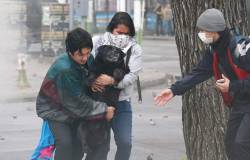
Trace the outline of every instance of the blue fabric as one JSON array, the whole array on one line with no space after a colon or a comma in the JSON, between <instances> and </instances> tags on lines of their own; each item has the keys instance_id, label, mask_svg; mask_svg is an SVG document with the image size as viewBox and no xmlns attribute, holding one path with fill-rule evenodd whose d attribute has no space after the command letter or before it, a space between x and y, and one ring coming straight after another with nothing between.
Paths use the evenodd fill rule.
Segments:
<instances>
[{"instance_id":1,"label":"blue fabric","mask_svg":"<svg viewBox=\"0 0 250 160\"><path fill-rule=\"evenodd\" d=\"M120 101L117 106L115 114L111 124L114 135L115 140L117 147L117 151L115 156L115 160L129 160L130 154L131 154L132 142L132 111L130 102L126 101Z\"/></svg>"},{"instance_id":2,"label":"blue fabric","mask_svg":"<svg viewBox=\"0 0 250 160\"><path fill-rule=\"evenodd\" d=\"M55 143L53 135L49 127L48 121L43 121L43 123L39 143L34 151L32 155L31 160L52 160L52 154L54 150L54 145Z\"/></svg>"}]
</instances>

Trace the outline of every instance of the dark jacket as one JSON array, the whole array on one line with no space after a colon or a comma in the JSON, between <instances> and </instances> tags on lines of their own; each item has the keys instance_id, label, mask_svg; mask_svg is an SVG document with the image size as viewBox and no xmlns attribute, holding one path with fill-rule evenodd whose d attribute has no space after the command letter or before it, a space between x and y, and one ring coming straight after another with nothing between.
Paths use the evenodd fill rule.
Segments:
<instances>
[{"instance_id":1,"label":"dark jacket","mask_svg":"<svg viewBox=\"0 0 250 160\"><path fill-rule=\"evenodd\" d=\"M124 59L125 55L121 49L111 45L103 45L98 48L96 52L96 56L93 63L89 66L89 78L88 76L89 82L89 86L93 85L92 84L96 79L98 77L102 74L105 74L110 76L113 77L117 85L122 79L123 79L125 75L129 73L129 67L126 66L125 63ZM119 100L119 97L121 89L117 88L113 86L106 86L104 91L102 92L93 92L90 90L91 97L92 97L96 100L104 102L109 106L113 106L116 107Z\"/></svg>"},{"instance_id":2,"label":"dark jacket","mask_svg":"<svg viewBox=\"0 0 250 160\"><path fill-rule=\"evenodd\" d=\"M86 118L86 116L90 116L102 114L106 114L105 113L107 106L105 103L95 101L90 98L87 94L86 78L88 73L87 66L83 66L78 64L71 59L67 54L63 54L63 55L59 57L49 69L43 82L38 95L36 103L36 108L38 116L44 119L53 120L63 122L70 122L76 119L81 118ZM94 58L90 57L87 63L91 63Z\"/></svg>"},{"instance_id":3,"label":"dark jacket","mask_svg":"<svg viewBox=\"0 0 250 160\"><path fill-rule=\"evenodd\" d=\"M172 89L174 95L181 95L196 85L208 79L213 76L213 54L215 50L218 53L219 61L221 68L220 72L227 76L230 80L230 84L229 88L230 94L232 94L234 98L234 103L246 104L246 103L250 105L250 77L243 80L238 80L232 69L226 56L226 51L229 46L231 52L235 54L235 61L240 68L246 70L244 71L250 72L250 40L247 38L240 38L236 36L232 36L228 30L220 33L221 36L218 41L213 44L205 50L204 56L195 68L181 80L177 82L171 86L171 91ZM250 111L250 106L249 109Z\"/></svg>"}]
</instances>

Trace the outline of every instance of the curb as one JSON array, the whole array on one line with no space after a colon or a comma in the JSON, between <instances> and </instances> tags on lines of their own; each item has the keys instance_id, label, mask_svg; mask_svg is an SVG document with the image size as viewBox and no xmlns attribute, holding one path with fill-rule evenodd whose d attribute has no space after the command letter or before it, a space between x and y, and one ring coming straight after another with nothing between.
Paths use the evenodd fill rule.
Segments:
<instances>
[{"instance_id":1,"label":"curb","mask_svg":"<svg viewBox=\"0 0 250 160\"><path fill-rule=\"evenodd\" d=\"M141 89L146 89L160 85L165 84L168 86L169 86L175 82L176 81L180 79L180 76L178 75L166 74L162 77L157 79L145 81L141 81ZM136 85L135 84L135 89L137 89Z\"/></svg>"},{"instance_id":2,"label":"curb","mask_svg":"<svg viewBox=\"0 0 250 160\"><path fill-rule=\"evenodd\" d=\"M166 41L175 41L175 36L143 36L143 39L146 40L151 40Z\"/></svg>"},{"instance_id":3,"label":"curb","mask_svg":"<svg viewBox=\"0 0 250 160\"><path fill-rule=\"evenodd\" d=\"M175 82L176 80L180 79L180 77L179 75L165 74L166 75L162 74L164 75L157 79L145 80L147 81L141 80L141 89L143 90L160 85L165 84L168 86L169 86ZM11 98L3 100L0 100L0 103L15 103L30 102L34 102L36 99L38 92L33 91L35 92L30 92L27 94L20 96L18 96ZM137 90L137 87L136 84L134 89Z\"/></svg>"},{"instance_id":4,"label":"curb","mask_svg":"<svg viewBox=\"0 0 250 160\"><path fill-rule=\"evenodd\" d=\"M4 104L13 103L17 103L28 102L32 102L36 101L37 95L39 93L35 92L30 92L29 94L17 96L3 100L0 100L0 103Z\"/></svg>"}]
</instances>

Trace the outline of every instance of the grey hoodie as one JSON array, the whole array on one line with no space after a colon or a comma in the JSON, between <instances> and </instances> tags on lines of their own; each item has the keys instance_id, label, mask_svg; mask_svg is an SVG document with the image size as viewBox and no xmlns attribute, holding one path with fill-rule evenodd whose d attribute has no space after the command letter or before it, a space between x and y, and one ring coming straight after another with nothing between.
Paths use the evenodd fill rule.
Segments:
<instances>
[{"instance_id":1,"label":"grey hoodie","mask_svg":"<svg viewBox=\"0 0 250 160\"><path fill-rule=\"evenodd\" d=\"M134 83L136 82L139 72L142 68L142 49L140 45L136 43L135 39L133 38L131 38L129 43L126 48L122 49L124 53L128 53L127 52L130 47L132 47L130 60L128 65L130 69L130 73L126 74L124 78L117 86L117 88L123 89L122 90L120 94L119 101L127 100L129 101L131 97L132 96ZM98 47L102 45L111 45L108 34L112 34L108 32L107 32L100 36L94 36L93 38L93 42L94 46L92 52L92 53L95 58L95 53Z\"/></svg>"}]
</instances>

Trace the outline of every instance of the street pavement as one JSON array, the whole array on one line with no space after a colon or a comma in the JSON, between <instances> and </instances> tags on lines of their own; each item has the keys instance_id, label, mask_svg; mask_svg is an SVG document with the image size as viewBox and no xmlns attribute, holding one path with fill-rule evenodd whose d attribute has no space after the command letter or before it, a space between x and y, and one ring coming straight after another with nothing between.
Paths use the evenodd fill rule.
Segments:
<instances>
[{"instance_id":1,"label":"street pavement","mask_svg":"<svg viewBox=\"0 0 250 160\"><path fill-rule=\"evenodd\" d=\"M176 97L167 105L163 107L154 106L153 99L154 94L159 92L163 88L167 86L162 85L160 86L154 87L143 90L143 103L141 104L137 103L136 92L134 95L133 103L133 147L131 156L131 160L146 160L147 155L153 154L153 160L184 160L185 152L184 142L182 132L181 109L181 97ZM0 160L28 160L39 139L41 123L41 119L36 116L35 111L35 102L16 102L0 103ZM112 138L111 149L108 160L112 160L115 152L115 145Z\"/></svg>"},{"instance_id":2,"label":"street pavement","mask_svg":"<svg viewBox=\"0 0 250 160\"><path fill-rule=\"evenodd\" d=\"M180 75L177 52L174 41L145 39L142 45L144 51L143 58L143 71L140 73L143 86L143 104L137 103L137 96L136 92L133 101L133 108L134 112L133 119L133 147L131 160L144 160L149 154L153 153L154 160L182 160L185 156L185 148L182 134L181 111L181 98L177 97L165 107L161 108L157 108L153 103L153 95L160 92L160 90L167 86L166 74L175 75ZM16 52L7 55L2 52L0 54L1 74L0 89L1 87L0 96L0 160L25 160L29 159L31 153L38 141L40 132L41 123L41 119L36 116L35 109L35 98L44 77L48 68L54 59L46 57L30 56L27 61L27 75L31 88L21 89L17 88L17 72L16 67L17 61ZM109 156L109 160L113 159L115 151L115 146L112 138L111 150Z\"/></svg>"},{"instance_id":3,"label":"street pavement","mask_svg":"<svg viewBox=\"0 0 250 160\"><path fill-rule=\"evenodd\" d=\"M137 92L133 97L133 147L131 160L143 160L152 153L155 160L182 160L185 156L185 150L182 132L181 111L181 98L177 97L166 106L161 108L153 105L153 96L158 93L167 86L166 74L176 75L180 75L177 52L174 41L157 40L145 39L142 45L144 51L143 60L143 70L141 73L141 77L143 85L143 104L137 103ZM17 86L16 55L14 54L7 56L2 52L0 53L1 75L2 79L0 83L1 90L0 95L0 160L28 160L32 151L38 142L41 124L41 119L36 116L35 109L35 98L40 86L49 66L53 62L53 58L44 57L30 56L27 61L27 75L31 88L23 89L19 89ZM113 159L115 151L115 146L112 138L111 150L109 156L109 160Z\"/></svg>"},{"instance_id":4,"label":"street pavement","mask_svg":"<svg viewBox=\"0 0 250 160\"><path fill-rule=\"evenodd\" d=\"M153 96L172 83L173 77L180 76L179 61L176 46L173 38L155 37L146 37L142 43L143 53L143 69L140 75L143 91L143 104L137 103L137 93L133 97L133 147L131 160L145 160L148 155L152 154L154 160L185 160L185 150L182 132L181 111L181 97L175 97L166 107L155 107L153 101ZM21 52L17 47L23 40L20 33L18 26L9 26L7 22L9 21L8 14L14 10L9 10L7 5L2 5L6 0L0 2L0 34L2 37L0 44L0 73L1 77L0 86L0 160L28 160L39 139L41 123L41 119L36 116L35 109L35 99L43 79L49 67L53 63L54 58L43 57L30 55L27 60L26 67L27 77L31 87L22 89L17 86L17 79L18 75L17 68L17 54ZM115 146L112 138L111 150L109 156L109 160L113 160L114 154Z\"/></svg>"},{"instance_id":5,"label":"street pavement","mask_svg":"<svg viewBox=\"0 0 250 160\"><path fill-rule=\"evenodd\" d=\"M23 99L34 99L38 92L43 79L49 67L55 59L55 57L42 57L38 55L29 55L27 59L26 66L27 79L31 86L30 88L23 89L19 89L17 85L17 79L18 75L17 66L17 55L18 51L12 51L9 55L3 54L6 52L10 52L6 49L7 50L1 52L0 57L0 62L1 66L0 70L2 74L2 80L0 83L0 88L5 91L0 93L0 101L19 101ZM166 83L174 77L180 77L179 61L176 46L174 41L162 40L149 40L145 39L142 44L143 54L143 69L140 74L141 84L142 82L142 88L144 88Z\"/></svg>"}]
</instances>

